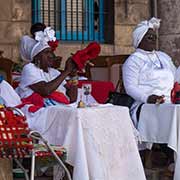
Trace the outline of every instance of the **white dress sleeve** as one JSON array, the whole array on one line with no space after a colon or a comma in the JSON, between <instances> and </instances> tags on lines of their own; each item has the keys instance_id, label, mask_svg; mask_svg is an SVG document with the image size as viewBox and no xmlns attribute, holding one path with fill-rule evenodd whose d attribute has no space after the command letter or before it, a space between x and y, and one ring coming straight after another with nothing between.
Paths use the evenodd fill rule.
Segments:
<instances>
[{"instance_id":1,"label":"white dress sleeve","mask_svg":"<svg viewBox=\"0 0 180 180\"><path fill-rule=\"evenodd\" d=\"M30 63L26 65L25 65L22 72L20 85L22 86L20 87L24 87L24 88L29 86L30 85L34 84L41 81L45 81L46 80L42 77L41 72L42 70L36 67L34 64Z\"/></svg>"},{"instance_id":2,"label":"white dress sleeve","mask_svg":"<svg viewBox=\"0 0 180 180\"><path fill-rule=\"evenodd\" d=\"M26 65L25 65L22 72L21 77L21 78L18 88L17 87L16 91L22 99L23 98L30 96L34 91L29 87L29 86L38 82L45 81L45 80L42 75L41 69L37 68L34 64L30 63Z\"/></svg>"},{"instance_id":3,"label":"white dress sleeve","mask_svg":"<svg viewBox=\"0 0 180 180\"><path fill-rule=\"evenodd\" d=\"M176 82L180 83L180 65L176 71L175 78L175 82Z\"/></svg>"},{"instance_id":4,"label":"white dress sleeve","mask_svg":"<svg viewBox=\"0 0 180 180\"><path fill-rule=\"evenodd\" d=\"M135 56L130 56L126 61L123 66L122 70L123 74L123 81L125 89L127 94L134 98L137 101L146 103L148 96L147 94L143 92L143 89L138 86L138 84L140 73L141 66L143 66L144 62L143 64L142 60Z\"/></svg>"},{"instance_id":5,"label":"white dress sleeve","mask_svg":"<svg viewBox=\"0 0 180 180\"><path fill-rule=\"evenodd\" d=\"M4 80L0 83L0 96L3 98L4 102L7 107L13 107L18 105L21 104L21 100L17 93L15 91L9 83Z\"/></svg>"}]
</instances>

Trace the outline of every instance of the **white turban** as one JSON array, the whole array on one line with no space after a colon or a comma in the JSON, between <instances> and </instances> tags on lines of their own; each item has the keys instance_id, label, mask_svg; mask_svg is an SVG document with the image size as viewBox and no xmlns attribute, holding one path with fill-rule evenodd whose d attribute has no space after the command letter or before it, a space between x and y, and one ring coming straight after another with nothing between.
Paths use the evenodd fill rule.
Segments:
<instances>
[{"instance_id":1,"label":"white turban","mask_svg":"<svg viewBox=\"0 0 180 180\"><path fill-rule=\"evenodd\" d=\"M148 21L146 20L147 21L143 21L137 25L138 26L134 29L133 34L133 44L134 48L137 48L144 36L147 32L150 29L154 29L154 30L159 28L160 26L160 22L161 20L154 17L152 18Z\"/></svg>"},{"instance_id":2,"label":"white turban","mask_svg":"<svg viewBox=\"0 0 180 180\"><path fill-rule=\"evenodd\" d=\"M31 60L31 53L32 49L37 42L38 41L36 41L32 38L26 35L22 37L20 41L20 53L22 60L26 62L30 62Z\"/></svg>"},{"instance_id":3,"label":"white turban","mask_svg":"<svg viewBox=\"0 0 180 180\"><path fill-rule=\"evenodd\" d=\"M31 59L32 61L34 57L43 50L50 47L48 44L49 41L55 41L56 39L55 35L55 31L50 27L47 27L43 30L45 31L39 31L35 33L35 40L38 41L36 45L33 48L31 52Z\"/></svg>"},{"instance_id":4,"label":"white turban","mask_svg":"<svg viewBox=\"0 0 180 180\"><path fill-rule=\"evenodd\" d=\"M47 48L51 48L50 47L46 41L40 41L36 43L32 49L31 54L31 61L32 61L34 57L42 51Z\"/></svg>"}]
</instances>

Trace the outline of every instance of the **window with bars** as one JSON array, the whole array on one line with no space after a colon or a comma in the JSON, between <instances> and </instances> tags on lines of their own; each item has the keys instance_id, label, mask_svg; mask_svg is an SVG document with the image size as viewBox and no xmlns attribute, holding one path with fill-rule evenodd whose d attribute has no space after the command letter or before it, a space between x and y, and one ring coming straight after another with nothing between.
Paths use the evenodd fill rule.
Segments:
<instances>
[{"instance_id":1,"label":"window with bars","mask_svg":"<svg viewBox=\"0 0 180 180\"><path fill-rule=\"evenodd\" d=\"M93 41L106 42L106 39L110 39L105 37L107 33L104 31L110 28L105 27L110 25L106 21L108 16L110 15L107 8L109 5L102 0L32 0L32 23L41 22L45 23L45 24L54 28L56 32L56 36L58 40L75 41ZM111 29L111 33L113 36L113 29Z\"/></svg>"}]
</instances>

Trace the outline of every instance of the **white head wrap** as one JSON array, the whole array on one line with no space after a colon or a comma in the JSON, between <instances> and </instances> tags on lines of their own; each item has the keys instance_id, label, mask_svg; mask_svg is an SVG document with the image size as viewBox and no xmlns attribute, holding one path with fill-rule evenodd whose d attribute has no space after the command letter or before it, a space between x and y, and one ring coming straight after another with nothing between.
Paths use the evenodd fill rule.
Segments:
<instances>
[{"instance_id":1,"label":"white head wrap","mask_svg":"<svg viewBox=\"0 0 180 180\"><path fill-rule=\"evenodd\" d=\"M35 40L38 41L32 49L31 54L31 59L32 61L34 57L39 53L45 49L51 47L48 44L49 41L54 41L56 40L55 35L55 31L50 27L48 27L43 30L45 31L39 31L35 33Z\"/></svg>"},{"instance_id":2,"label":"white head wrap","mask_svg":"<svg viewBox=\"0 0 180 180\"><path fill-rule=\"evenodd\" d=\"M39 43L38 41L32 49L31 54L31 61L32 61L34 57L42 51L47 48L51 48L50 47L46 41L39 41Z\"/></svg>"},{"instance_id":3,"label":"white head wrap","mask_svg":"<svg viewBox=\"0 0 180 180\"><path fill-rule=\"evenodd\" d=\"M154 29L158 29L160 26L160 22L161 20L157 18L154 17L152 18L148 21L146 20L147 21L143 21L137 25L138 26L134 29L133 34L133 44L134 48L137 48L144 36L150 28L156 30Z\"/></svg>"},{"instance_id":4,"label":"white head wrap","mask_svg":"<svg viewBox=\"0 0 180 180\"><path fill-rule=\"evenodd\" d=\"M30 62L31 60L31 53L32 49L37 42L38 41L36 41L32 38L26 35L22 37L20 41L20 53L22 60L26 62Z\"/></svg>"},{"instance_id":5,"label":"white head wrap","mask_svg":"<svg viewBox=\"0 0 180 180\"><path fill-rule=\"evenodd\" d=\"M35 38L37 41L41 41L42 38L44 38L44 40L48 42L49 41L55 41L56 39L55 34L55 32L51 27L47 27L43 30L45 31L39 31L35 33Z\"/></svg>"}]
</instances>

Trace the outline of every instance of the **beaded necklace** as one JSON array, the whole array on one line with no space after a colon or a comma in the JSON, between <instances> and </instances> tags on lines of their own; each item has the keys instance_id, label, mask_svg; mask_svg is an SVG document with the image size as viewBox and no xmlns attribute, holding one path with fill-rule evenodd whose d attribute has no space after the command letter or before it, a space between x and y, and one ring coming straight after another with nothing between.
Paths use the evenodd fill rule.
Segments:
<instances>
[{"instance_id":1,"label":"beaded necklace","mask_svg":"<svg viewBox=\"0 0 180 180\"><path fill-rule=\"evenodd\" d=\"M163 66L159 57L158 55L154 50L154 53L158 60L160 64L160 67L154 62L148 53L147 54L148 57L155 66L159 69L163 69Z\"/></svg>"}]
</instances>

